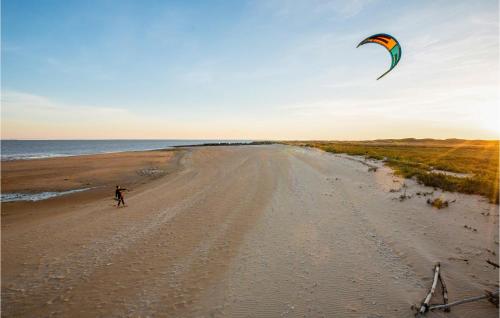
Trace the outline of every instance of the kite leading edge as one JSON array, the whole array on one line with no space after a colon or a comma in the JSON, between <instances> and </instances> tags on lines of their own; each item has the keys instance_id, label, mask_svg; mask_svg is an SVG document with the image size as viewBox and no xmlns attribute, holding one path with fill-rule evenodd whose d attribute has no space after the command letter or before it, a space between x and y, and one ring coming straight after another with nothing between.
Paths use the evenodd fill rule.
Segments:
<instances>
[{"instance_id":1,"label":"kite leading edge","mask_svg":"<svg viewBox=\"0 0 500 318\"><path fill-rule=\"evenodd\" d=\"M384 73L376 79L378 80L384 76L392 70L398 63L401 58L401 54L402 52L401 47L399 43L393 36L386 34L380 33L382 34L376 34L369 37L360 42L357 47L358 47L367 43L376 43L385 47L389 52L391 56L392 60L390 68Z\"/></svg>"}]
</instances>

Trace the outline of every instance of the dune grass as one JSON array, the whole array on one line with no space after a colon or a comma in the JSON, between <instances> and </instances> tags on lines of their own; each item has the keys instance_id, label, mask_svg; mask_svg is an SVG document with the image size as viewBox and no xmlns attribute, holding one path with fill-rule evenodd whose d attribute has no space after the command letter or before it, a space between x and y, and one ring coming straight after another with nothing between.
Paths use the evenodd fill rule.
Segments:
<instances>
[{"instance_id":1,"label":"dune grass","mask_svg":"<svg viewBox=\"0 0 500 318\"><path fill-rule=\"evenodd\" d=\"M363 156L369 158L384 160L397 174L407 178L415 178L419 183L448 191L482 195L487 198L493 203L499 204L499 141L460 140L456 139L441 140L425 139L400 139L393 140L358 141L354 142L338 141L287 141L286 144L318 148L328 152ZM435 170L464 174L468 175L461 176L442 173Z\"/></svg>"}]
</instances>

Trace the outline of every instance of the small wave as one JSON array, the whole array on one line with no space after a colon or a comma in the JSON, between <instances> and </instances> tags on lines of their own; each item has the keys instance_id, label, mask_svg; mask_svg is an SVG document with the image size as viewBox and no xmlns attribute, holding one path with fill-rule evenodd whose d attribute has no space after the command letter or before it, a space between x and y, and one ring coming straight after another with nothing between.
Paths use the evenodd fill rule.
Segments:
<instances>
[{"instance_id":1,"label":"small wave","mask_svg":"<svg viewBox=\"0 0 500 318\"><path fill-rule=\"evenodd\" d=\"M70 194L74 193L81 192L91 189L92 188L83 188L79 189L57 192L52 192L30 193L2 193L0 196L0 201L3 202L28 201L38 201L45 200L51 198Z\"/></svg>"},{"instance_id":2,"label":"small wave","mask_svg":"<svg viewBox=\"0 0 500 318\"><path fill-rule=\"evenodd\" d=\"M57 157L65 157L74 156L76 155L64 154L58 154L54 153L56 154L25 154L7 155L3 155L2 153L1 160L2 161L25 160L40 159L52 158Z\"/></svg>"}]
</instances>

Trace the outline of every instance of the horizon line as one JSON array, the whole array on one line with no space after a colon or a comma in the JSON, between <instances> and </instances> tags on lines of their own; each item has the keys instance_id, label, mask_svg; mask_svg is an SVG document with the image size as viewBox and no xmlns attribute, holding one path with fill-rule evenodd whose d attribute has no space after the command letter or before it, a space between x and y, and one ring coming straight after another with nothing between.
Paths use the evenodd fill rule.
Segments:
<instances>
[{"instance_id":1,"label":"horizon line","mask_svg":"<svg viewBox=\"0 0 500 318\"><path fill-rule=\"evenodd\" d=\"M82 138L68 139L45 139L23 138L8 138L6 139L0 138L0 142L7 141L278 141L349 141L371 141L394 140L439 140L444 141L453 140L476 141L500 141L500 138L482 139L472 139L451 137L447 138L440 138L426 137L422 138L408 137L402 138L387 138L365 139L260 139L244 138L240 139L222 138L204 138L198 139L194 138L116 138L88 139Z\"/></svg>"}]
</instances>

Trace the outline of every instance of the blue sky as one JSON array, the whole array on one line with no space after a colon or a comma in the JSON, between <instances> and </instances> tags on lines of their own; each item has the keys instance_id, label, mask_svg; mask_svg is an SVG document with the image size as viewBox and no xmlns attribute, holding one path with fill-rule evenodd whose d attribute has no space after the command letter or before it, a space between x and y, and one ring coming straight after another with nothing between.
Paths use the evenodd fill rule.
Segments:
<instances>
[{"instance_id":1,"label":"blue sky","mask_svg":"<svg viewBox=\"0 0 500 318\"><path fill-rule=\"evenodd\" d=\"M226 138L287 139L362 139L418 137L498 138L499 36L498 1L387 1L365 0L341 1L288 1L284 0L250 1L107 1L56 1L2 0L2 138ZM390 65L390 55L379 45L356 46L362 39L374 33L390 33L399 39L403 50L401 62L392 72L379 81L374 80Z\"/></svg>"}]
</instances>

